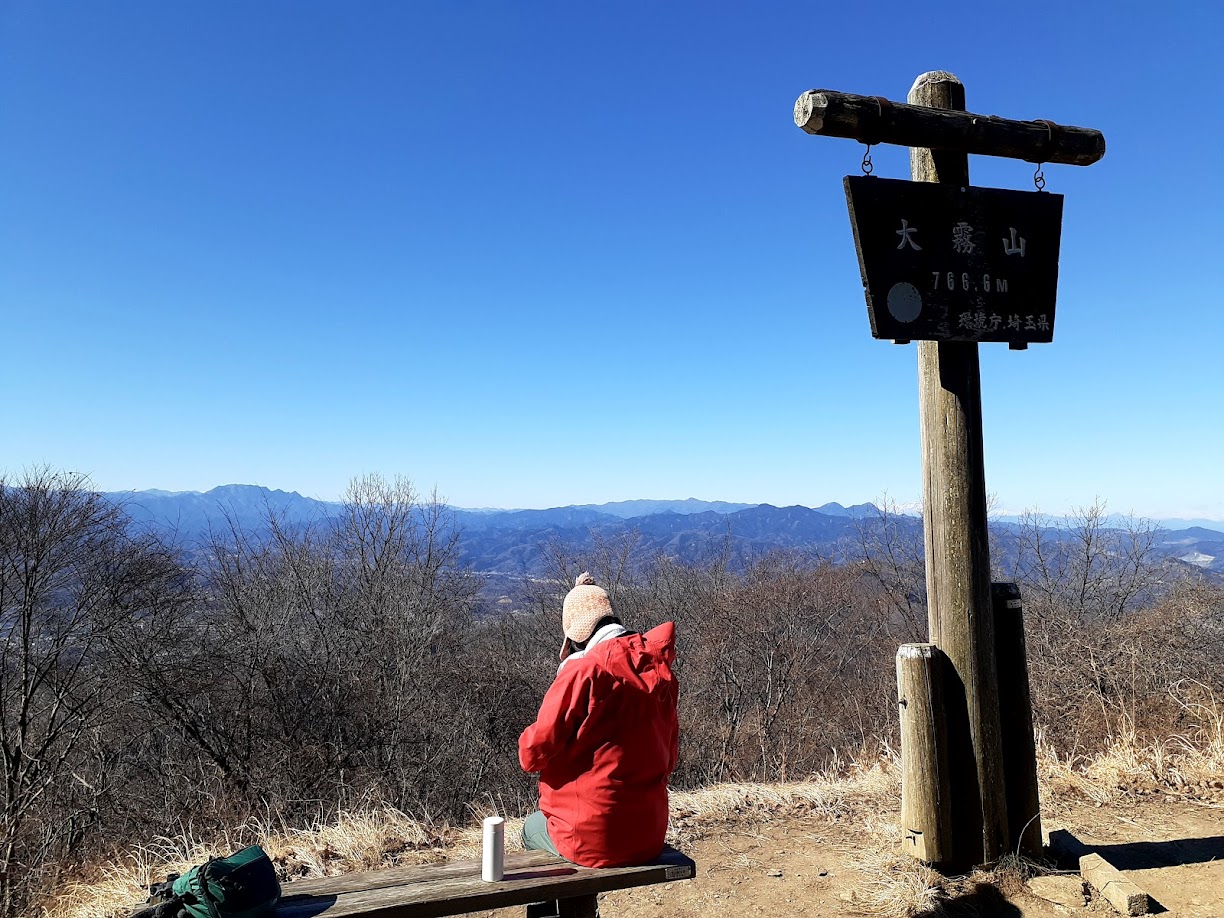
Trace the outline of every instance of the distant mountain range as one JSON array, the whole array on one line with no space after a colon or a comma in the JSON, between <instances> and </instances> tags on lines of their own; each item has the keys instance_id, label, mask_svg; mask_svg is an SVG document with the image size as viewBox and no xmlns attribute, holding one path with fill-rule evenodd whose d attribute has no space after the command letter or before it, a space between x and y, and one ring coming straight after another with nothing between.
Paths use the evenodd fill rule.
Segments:
<instances>
[{"instance_id":1,"label":"distant mountain range","mask_svg":"<svg viewBox=\"0 0 1224 918\"><path fill-rule=\"evenodd\" d=\"M546 571L550 546L560 545L577 558L588 556L601 543L633 533L636 551L646 555L660 553L691 563L728 550L742 562L780 548L808 551L833 559L843 558L857 538L860 526L878 517L880 511L870 502L849 507L830 502L816 508L688 500L636 500L535 510L451 509L461 533L460 548L463 562L475 570L490 574L529 575ZM172 533L189 546L206 538L210 530L225 531L231 524L248 531L260 531L270 512L286 524L318 522L338 513L343 505L252 485L224 485L203 493L154 491L112 492L106 496L122 505L136 523ZM1159 554L1210 571L1224 573L1224 525L1218 529L1200 526L1161 531ZM902 517L902 525L921 531L918 517ZM1016 524L1004 521L996 524L1012 532Z\"/></svg>"},{"instance_id":2,"label":"distant mountain range","mask_svg":"<svg viewBox=\"0 0 1224 918\"><path fill-rule=\"evenodd\" d=\"M109 492L105 496L123 507L135 523L150 524L164 531L172 531L185 540L198 540L206 536L211 529L228 526L230 521L244 528L255 528L266 518L269 510L289 523L309 522L335 514L342 505L308 498L296 493L249 485L223 485L206 492L172 492L160 490Z\"/></svg>"}]
</instances>

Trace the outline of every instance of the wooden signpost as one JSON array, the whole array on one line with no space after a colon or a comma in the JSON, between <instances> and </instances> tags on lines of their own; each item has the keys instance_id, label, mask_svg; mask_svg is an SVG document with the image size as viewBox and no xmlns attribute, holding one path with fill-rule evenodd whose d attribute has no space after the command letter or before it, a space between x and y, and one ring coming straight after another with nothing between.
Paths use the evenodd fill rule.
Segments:
<instances>
[{"instance_id":1,"label":"wooden signpost","mask_svg":"<svg viewBox=\"0 0 1224 918\"><path fill-rule=\"evenodd\" d=\"M898 655L903 737L921 738L903 750L903 817L925 824L901 826L913 854L949 870L997 860L1016 839L1023 853L1036 854L1041 844L1035 791L1007 794L1005 775L1033 775L1031 743L1007 742L1008 752L1031 759L1005 769L998 677L1000 655L1014 653L1019 611L1018 594L1007 625L1011 647L1001 647L996 640L986 516L978 341L998 341L1018 349L1052 340L1062 206L1059 195L973 188L968 181L968 153L1087 166L1105 155L1101 132L1040 121L1018 121L966 113L964 87L953 74L937 70L917 77L906 103L817 89L801 95L795 105L795 123L807 133L910 146L912 183L851 176L846 185L873 335L901 342L918 340L929 643ZM1027 705L1027 688L1009 697ZM1023 666L1004 665L1006 672L1026 674Z\"/></svg>"}]
</instances>

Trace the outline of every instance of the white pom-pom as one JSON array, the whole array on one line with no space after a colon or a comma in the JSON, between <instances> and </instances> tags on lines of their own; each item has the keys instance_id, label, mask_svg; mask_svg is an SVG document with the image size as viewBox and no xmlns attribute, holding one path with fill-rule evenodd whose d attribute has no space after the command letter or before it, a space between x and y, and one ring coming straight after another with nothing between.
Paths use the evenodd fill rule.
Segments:
<instances>
[{"instance_id":1,"label":"white pom-pom","mask_svg":"<svg viewBox=\"0 0 1224 918\"><path fill-rule=\"evenodd\" d=\"M588 572L584 572L576 578L575 586L592 585L596 585L596 582L592 575Z\"/></svg>"}]
</instances>

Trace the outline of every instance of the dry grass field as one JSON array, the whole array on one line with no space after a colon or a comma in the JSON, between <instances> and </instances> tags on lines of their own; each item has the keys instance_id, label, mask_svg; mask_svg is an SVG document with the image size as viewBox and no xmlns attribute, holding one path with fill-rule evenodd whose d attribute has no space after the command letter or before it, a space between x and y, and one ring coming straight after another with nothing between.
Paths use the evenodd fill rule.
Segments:
<instances>
[{"instance_id":1,"label":"dry grass field","mask_svg":"<svg viewBox=\"0 0 1224 918\"><path fill-rule=\"evenodd\" d=\"M886 749L877 761L852 764L806 781L781 784L728 784L673 794L671 842L694 856L699 868L696 881L609 894L603 913L634 918L653 916L854 914L917 918L960 915L1037 918L1075 913L1109 912L1108 905L1085 898L1080 906L1053 903L1030 892L1030 878L1059 874L1052 866L1007 858L993 869L964 877L945 877L897 853L900 774L895 757ZM1039 757L1045 827L1067 828L1089 843L1108 846L1114 860L1135 873L1163 907L1185 918L1220 918L1224 913L1224 734L1211 734L1143 746L1123 736L1102 756L1067 761L1043 745ZM222 837L200 838L186 833L128 851L82 876L42 909L43 918L113 918L139 899L143 886L222 850L258 840L276 860L290 889L294 878L332 875L382 866L479 857L479 811L467 826L453 826L386 808L373 808L305 829L249 823ZM518 821L510 821L506 838L516 840Z\"/></svg>"},{"instance_id":2,"label":"dry grass field","mask_svg":"<svg viewBox=\"0 0 1224 918\"><path fill-rule=\"evenodd\" d=\"M463 566L458 533L438 499L372 475L354 481L340 515L303 528L269 517L258 531L232 526L192 551L140 529L77 475L44 469L0 489L0 582L9 628L0 630L0 745L9 773L0 837L0 917L103 918L139 901L148 882L256 840L274 855L285 880L473 856L479 818L494 811L515 817L535 807L535 781L517 766L517 743L555 672L559 609L579 570L610 586L617 612L636 629L676 624L681 751L673 782L672 840L701 864L698 881L608 898L624 914L853 913L886 915L1042 914L1024 897L1041 865L1005 861L987 875L944 878L899 857L895 652L929 633L918 522L884 509L831 559L795 550L741 558L727 550L694 564L638 551L636 537L597 539L589 551L553 544L549 573L522 581L509 611L488 605L479 577ZM1100 501L1058 527L1035 518L996 535L997 576L1021 588L1047 830L1058 825L1095 835L1135 868L1183 871L1163 895L1183 913L1224 916L1195 878L1218 869L1224 742L1224 583L1156 553L1157 531L1143 520L1116 529Z\"/></svg>"}]
</instances>

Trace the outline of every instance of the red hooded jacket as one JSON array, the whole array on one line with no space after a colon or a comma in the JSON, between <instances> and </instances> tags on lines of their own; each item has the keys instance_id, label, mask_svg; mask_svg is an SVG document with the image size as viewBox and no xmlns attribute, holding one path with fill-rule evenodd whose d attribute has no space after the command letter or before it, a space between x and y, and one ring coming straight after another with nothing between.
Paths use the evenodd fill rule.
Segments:
<instances>
[{"instance_id":1,"label":"red hooded jacket","mask_svg":"<svg viewBox=\"0 0 1224 918\"><path fill-rule=\"evenodd\" d=\"M644 864L660 856L668 822L667 778L676 766L678 751L677 682L670 668L674 658L674 624L665 623L644 634L630 634L600 642L563 666L544 697L537 720L519 736L519 759L524 771L540 773L540 808L547 818L548 834L562 856L585 867L608 867Z\"/></svg>"}]
</instances>

